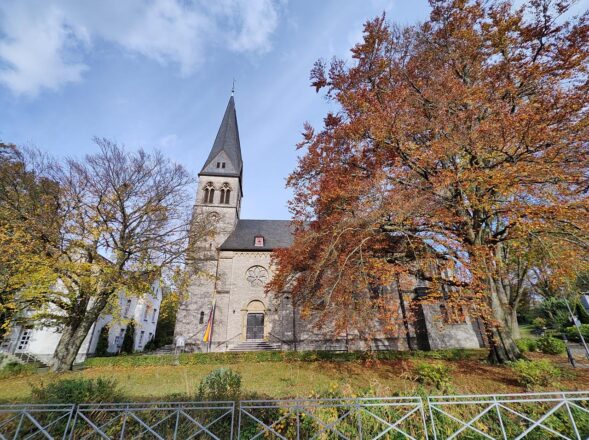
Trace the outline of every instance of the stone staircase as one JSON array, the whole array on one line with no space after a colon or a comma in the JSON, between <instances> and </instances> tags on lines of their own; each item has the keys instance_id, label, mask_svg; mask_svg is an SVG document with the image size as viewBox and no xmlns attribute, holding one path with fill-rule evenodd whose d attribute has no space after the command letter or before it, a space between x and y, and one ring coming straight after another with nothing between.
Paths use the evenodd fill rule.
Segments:
<instances>
[{"instance_id":1,"label":"stone staircase","mask_svg":"<svg viewBox=\"0 0 589 440\"><path fill-rule=\"evenodd\" d=\"M170 344L160 347L153 351L145 354L165 355L170 354L174 354L175 352L175 348L174 344Z\"/></svg>"},{"instance_id":2,"label":"stone staircase","mask_svg":"<svg viewBox=\"0 0 589 440\"><path fill-rule=\"evenodd\" d=\"M15 352L13 356L17 359L22 363L31 364L35 364L40 368L48 368L48 364L44 362L34 355L27 352Z\"/></svg>"},{"instance_id":3,"label":"stone staircase","mask_svg":"<svg viewBox=\"0 0 589 440\"><path fill-rule=\"evenodd\" d=\"M242 342L238 343L230 347L227 351L232 352L264 351L271 351L280 350L280 344L276 343L270 343L266 341L262 340L249 340ZM175 354L175 347L172 343L159 348L146 354L160 355L164 355Z\"/></svg>"},{"instance_id":4,"label":"stone staircase","mask_svg":"<svg viewBox=\"0 0 589 440\"><path fill-rule=\"evenodd\" d=\"M231 347L227 350L230 352L237 352L260 351L275 351L280 350L280 344L272 343L262 340L247 340Z\"/></svg>"}]
</instances>

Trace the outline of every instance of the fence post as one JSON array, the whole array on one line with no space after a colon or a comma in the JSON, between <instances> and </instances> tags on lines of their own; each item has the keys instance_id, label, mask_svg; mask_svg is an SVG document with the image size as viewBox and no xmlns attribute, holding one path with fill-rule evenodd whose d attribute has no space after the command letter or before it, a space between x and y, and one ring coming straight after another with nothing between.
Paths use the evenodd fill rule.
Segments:
<instances>
[{"instance_id":1,"label":"fence post","mask_svg":"<svg viewBox=\"0 0 589 440\"><path fill-rule=\"evenodd\" d=\"M494 404L499 421L503 438L505 440L507 440L507 435L504 426L501 414L496 397L497 396L493 396L493 398Z\"/></svg>"},{"instance_id":2,"label":"fence post","mask_svg":"<svg viewBox=\"0 0 589 440\"><path fill-rule=\"evenodd\" d=\"M230 440L233 440L234 430L235 416L236 406L236 402L234 401L232 402L231 415L231 421L230 436Z\"/></svg>"},{"instance_id":3,"label":"fence post","mask_svg":"<svg viewBox=\"0 0 589 440\"><path fill-rule=\"evenodd\" d=\"M173 435L173 439L175 440L177 439L177 435L179 423L180 413L180 406L178 406L178 408L176 410L176 417L174 431Z\"/></svg>"},{"instance_id":4,"label":"fence post","mask_svg":"<svg viewBox=\"0 0 589 440\"><path fill-rule=\"evenodd\" d=\"M569 404L568 400L565 394L563 392L562 396L566 406L568 414L576 436L577 440L581 440L581 437L577 427L571 410Z\"/></svg>"},{"instance_id":5,"label":"fence post","mask_svg":"<svg viewBox=\"0 0 589 440\"><path fill-rule=\"evenodd\" d=\"M21 416L19 422L19 423L15 432L15 434L13 438L14 440L18 439L18 435L20 432L20 431L25 415L26 408L23 408L21 412Z\"/></svg>"},{"instance_id":6,"label":"fence post","mask_svg":"<svg viewBox=\"0 0 589 440\"><path fill-rule=\"evenodd\" d=\"M74 404L71 409L70 413L64 434L62 438L65 440L68 438L68 434L69 432L69 439L73 439L77 417L78 408L78 404ZM73 416L73 421L72 419Z\"/></svg>"},{"instance_id":7,"label":"fence post","mask_svg":"<svg viewBox=\"0 0 589 440\"><path fill-rule=\"evenodd\" d=\"M356 404L356 416L358 425L359 435L359 439L361 440L363 439L362 424L362 415L360 411L360 406L357 402Z\"/></svg>"},{"instance_id":8,"label":"fence post","mask_svg":"<svg viewBox=\"0 0 589 440\"><path fill-rule=\"evenodd\" d=\"M430 421L434 440L437 440L437 433L435 425L435 419L433 413L432 407L432 403L429 396L428 396L427 400L428 408L430 416Z\"/></svg>"},{"instance_id":9,"label":"fence post","mask_svg":"<svg viewBox=\"0 0 589 440\"><path fill-rule=\"evenodd\" d=\"M123 421L123 422L120 435L120 440L124 440L124 434L125 432L129 406L127 405L124 410Z\"/></svg>"},{"instance_id":10,"label":"fence post","mask_svg":"<svg viewBox=\"0 0 589 440\"><path fill-rule=\"evenodd\" d=\"M237 440L240 440L241 436L241 425L242 415L241 402L239 402L237 406L239 412L238 413L238 435Z\"/></svg>"},{"instance_id":11,"label":"fence post","mask_svg":"<svg viewBox=\"0 0 589 440\"><path fill-rule=\"evenodd\" d=\"M300 411L298 406L295 407L296 415L296 439L299 440L300 438Z\"/></svg>"},{"instance_id":12,"label":"fence post","mask_svg":"<svg viewBox=\"0 0 589 440\"><path fill-rule=\"evenodd\" d=\"M422 424L424 431L425 439L428 440L428 430L429 428L426 420L426 416L424 406L423 398L420 395L419 400L419 411L421 416Z\"/></svg>"}]
</instances>

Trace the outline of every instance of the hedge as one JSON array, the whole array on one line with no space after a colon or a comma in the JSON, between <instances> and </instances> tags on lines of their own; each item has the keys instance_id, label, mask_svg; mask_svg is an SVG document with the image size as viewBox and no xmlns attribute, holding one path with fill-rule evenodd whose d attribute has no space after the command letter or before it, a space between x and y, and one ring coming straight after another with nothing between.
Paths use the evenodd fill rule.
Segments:
<instances>
[{"instance_id":1,"label":"hedge","mask_svg":"<svg viewBox=\"0 0 589 440\"><path fill-rule=\"evenodd\" d=\"M84 365L88 367L95 367L118 366L122 367L143 366L174 365L219 364L230 364L260 362L284 362L295 361L304 362L325 361L340 362L375 360L394 360L414 358L453 360L468 359L480 359L487 355L487 350L465 350L454 349L450 350L426 351L342 352L320 351L306 351L302 352L288 351L270 351L231 353L183 353L179 355L143 355L139 354L102 357L95 357L87 359Z\"/></svg>"}]
</instances>

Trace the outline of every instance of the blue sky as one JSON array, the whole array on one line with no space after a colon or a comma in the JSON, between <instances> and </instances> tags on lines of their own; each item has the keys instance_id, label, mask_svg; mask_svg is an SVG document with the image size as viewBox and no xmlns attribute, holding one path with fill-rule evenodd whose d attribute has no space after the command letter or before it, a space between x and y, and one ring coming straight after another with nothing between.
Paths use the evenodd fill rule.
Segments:
<instances>
[{"instance_id":1,"label":"blue sky","mask_svg":"<svg viewBox=\"0 0 589 440\"><path fill-rule=\"evenodd\" d=\"M318 126L331 104L309 86L309 72L316 58L349 57L349 50L361 37L362 23L385 11L392 21L409 24L426 19L429 9L426 0L169 0L0 0L0 140L40 148L58 157L77 156L94 151L92 136L106 137L124 144L129 148L159 149L196 175L208 155L230 94L232 79L236 79L236 103L244 163L244 196L242 218L288 218L287 201L291 195L285 188L285 179L296 165L296 146L305 120Z\"/></svg>"}]
</instances>

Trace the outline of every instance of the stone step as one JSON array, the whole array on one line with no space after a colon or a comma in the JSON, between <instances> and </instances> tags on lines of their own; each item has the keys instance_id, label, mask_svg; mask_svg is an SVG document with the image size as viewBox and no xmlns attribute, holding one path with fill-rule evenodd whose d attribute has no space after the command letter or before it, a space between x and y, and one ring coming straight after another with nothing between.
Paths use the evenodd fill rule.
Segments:
<instances>
[{"instance_id":1,"label":"stone step","mask_svg":"<svg viewBox=\"0 0 589 440\"><path fill-rule=\"evenodd\" d=\"M13 356L21 361L21 362L31 364L36 364L41 368L46 368L49 366L44 362L42 361L34 355L30 353L26 352L15 352Z\"/></svg>"},{"instance_id":2,"label":"stone step","mask_svg":"<svg viewBox=\"0 0 589 440\"><path fill-rule=\"evenodd\" d=\"M163 355L164 354L174 354L175 352L175 347L173 344L169 344L158 348L150 353L149 354Z\"/></svg>"},{"instance_id":3,"label":"stone step","mask_svg":"<svg viewBox=\"0 0 589 440\"><path fill-rule=\"evenodd\" d=\"M280 345L261 340L251 340L249 341L245 341L233 346L228 349L229 352L234 352L257 351L269 351L280 350Z\"/></svg>"}]
</instances>

